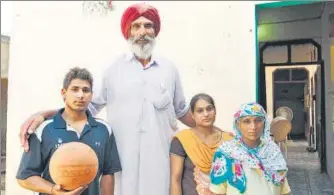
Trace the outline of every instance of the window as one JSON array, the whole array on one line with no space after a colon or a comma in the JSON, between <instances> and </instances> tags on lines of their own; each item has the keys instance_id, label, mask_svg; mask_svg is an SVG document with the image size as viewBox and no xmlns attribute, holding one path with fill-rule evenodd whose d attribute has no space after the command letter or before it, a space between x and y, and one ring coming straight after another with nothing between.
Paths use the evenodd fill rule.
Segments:
<instances>
[{"instance_id":1,"label":"window","mask_svg":"<svg viewBox=\"0 0 334 195\"><path fill-rule=\"evenodd\" d=\"M291 80L296 81L307 81L308 77L308 73L307 70L303 69L292 69L292 76Z\"/></svg>"},{"instance_id":2,"label":"window","mask_svg":"<svg viewBox=\"0 0 334 195\"><path fill-rule=\"evenodd\" d=\"M283 63L287 63L288 61L288 51L287 46L268 46L263 52L263 62L266 64Z\"/></svg>"},{"instance_id":3,"label":"window","mask_svg":"<svg viewBox=\"0 0 334 195\"><path fill-rule=\"evenodd\" d=\"M290 79L290 73L289 69L277 69L276 71L275 69L274 76L274 81L289 81Z\"/></svg>"}]
</instances>

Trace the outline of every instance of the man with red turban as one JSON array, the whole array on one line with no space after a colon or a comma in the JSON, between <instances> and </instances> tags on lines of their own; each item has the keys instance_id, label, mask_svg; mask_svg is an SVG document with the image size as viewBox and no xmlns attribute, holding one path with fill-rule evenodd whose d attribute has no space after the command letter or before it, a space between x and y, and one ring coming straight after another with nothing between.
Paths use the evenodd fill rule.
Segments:
<instances>
[{"instance_id":1,"label":"man with red turban","mask_svg":"<svg viewBox=\"0 0 334 195\"><path fill-rule=\"evenodd\" d=\"M185 100L178 71L174 64L170 61L152 54L155 43L160 30L160 17L156 8L144 3L139 3L126 8L121 20L121 30L130 47L131 52L120 56L112 63L104 73L102 85L95 85L94 95L89 107L90 112L95 116L102 108L107 107L107 119L113 129L122 167L122 172L115 175L115 190L117 195L169 195L170 166L169 161L169 149L172 136L177 129L177 119L190 127L194 126L194 122ZM21 129L21 143L28 151L27 132L31 133L47 118L54 115L57 111L44 111L34 115L25 122Z\"/></svg>"},{"instance_id":2,"label":"man with red turban","mask_svg":"<svg viewBox=\"0 0 334 195\"><path fill-rule=\"evenodd\" d=\"M153 7L147 4L136 4L127 8L123 14L121 21L121 28L123 35L126 39L128 39L130 35L131 26L132 22L142 16L143 17L153 22L155 35L156 36L159 34L160 30L160 17L158 11Z\"/></svg>"}]
</instances>

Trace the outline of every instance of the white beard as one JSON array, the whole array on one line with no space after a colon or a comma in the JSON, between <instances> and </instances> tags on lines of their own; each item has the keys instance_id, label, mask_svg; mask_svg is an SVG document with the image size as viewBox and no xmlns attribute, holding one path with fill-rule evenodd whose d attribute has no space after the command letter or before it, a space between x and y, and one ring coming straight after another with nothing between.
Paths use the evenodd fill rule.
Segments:
<instances>
[{"instance_id":1,"label":"white beard","mask_svg":"<svg viewBox=\"0 0 334 195\"><path fill-rule=\"evenodd\" d=\"M156 41L155 38L153 38L146 36L145 38L149 40L149 42L143 46L142 46L139 44L135 43L136 38L130 38L129 37L128 42L130 49L138 58L143 59L149 59L147 58L151 57Z\"/></svg>"}]
</instances>

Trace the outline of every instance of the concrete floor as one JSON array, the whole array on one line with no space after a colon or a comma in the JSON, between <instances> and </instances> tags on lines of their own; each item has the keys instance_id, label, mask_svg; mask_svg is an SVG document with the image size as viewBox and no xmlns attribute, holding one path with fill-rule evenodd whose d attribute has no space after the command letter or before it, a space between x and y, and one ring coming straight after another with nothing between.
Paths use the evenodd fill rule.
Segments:
<instances>
[{"instance_id":1,"label":"concrete floor","mask_svg":"<svg viewBox=\"0 0 334 195\"><path fill-rule=\"evenodd\" d=\"M306 152L307 142L305 141L289 141L288 148L288 156L287 160L289 169L288 175L288 179L290 186L292 190L292 195L334 195L334 183L330 181L328 175L320 173L320 163L318 159L318 155L316 152L312 153Z\"/></svg>"}]
</instances>

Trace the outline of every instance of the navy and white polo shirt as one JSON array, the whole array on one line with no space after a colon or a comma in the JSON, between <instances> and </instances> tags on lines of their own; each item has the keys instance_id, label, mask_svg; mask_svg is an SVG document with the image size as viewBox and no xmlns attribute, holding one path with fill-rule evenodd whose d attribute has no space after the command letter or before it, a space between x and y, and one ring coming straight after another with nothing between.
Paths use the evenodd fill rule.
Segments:
<instances>
[{"instance_id":1,"label":"navy and white polo shirt","mask_svg":"<svg viewBox=\"0 0 334 195\"><path fill-rule=\"evenodd\" d=\"M84 143L90 146L97 154L99 163L99 167L97 175L93 182L88 187L88 189L83 192L82 195L99 195L99 180L102 175L106 175L121 171L121 166L118 152L114 136L110 127L105 121L98 119L92 117L88 110L87 112L88 120L80 136L73 128L66 124L65 120L61 116L65 108L61 108L58 112L52 119L47 120L40 125L35 132L35 133L30 136L29 141L30 150L23 153L16 178L23 180L33 176L39 176L53 183L49 171L49 162L52 155L61 144L75 141ZM40 195L44 195L41 192Z\"/></svg>"}]
</instances>

